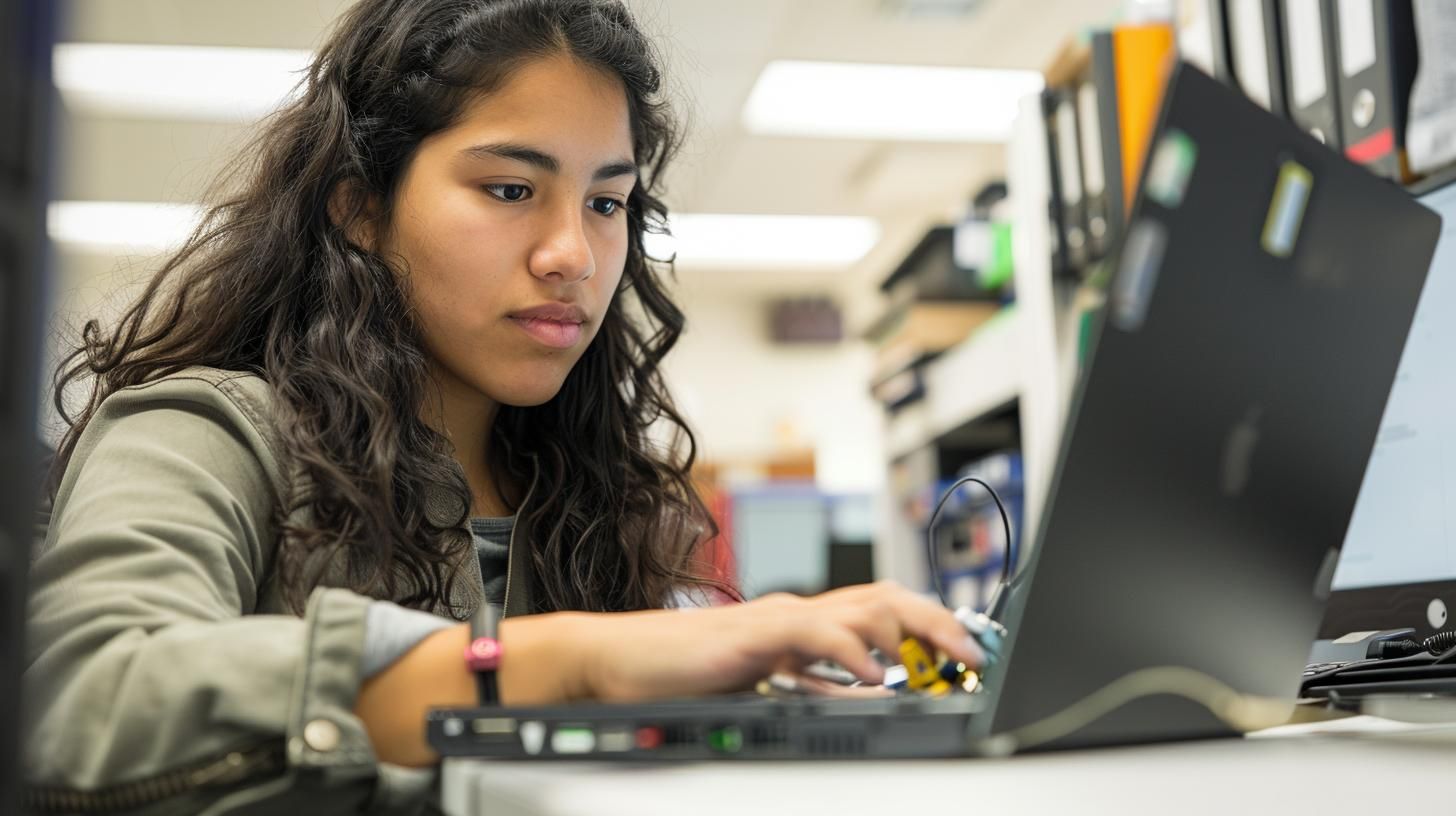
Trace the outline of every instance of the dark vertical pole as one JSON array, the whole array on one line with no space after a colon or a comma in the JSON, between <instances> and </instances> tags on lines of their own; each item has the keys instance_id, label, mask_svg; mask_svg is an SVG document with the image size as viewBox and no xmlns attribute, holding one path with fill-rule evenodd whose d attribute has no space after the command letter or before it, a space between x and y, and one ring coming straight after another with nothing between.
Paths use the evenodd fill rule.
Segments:
<instances>
[{"instance_id":1,"label":"dark vertical pole","mask_svg":"<svg viewBox=\"0 0 1456 816\"><path fill-rule=\"evenodd\" d=\"M23 662L23 616L26 600L26 577L39 488L39 449L36 428L43 293L48 258L45 219L50 163L52 94L51 62L55 17L53 0L0 0L0 813L20 813L21 803L19 775L20 673Z\"/></svg>"}]
</instances>

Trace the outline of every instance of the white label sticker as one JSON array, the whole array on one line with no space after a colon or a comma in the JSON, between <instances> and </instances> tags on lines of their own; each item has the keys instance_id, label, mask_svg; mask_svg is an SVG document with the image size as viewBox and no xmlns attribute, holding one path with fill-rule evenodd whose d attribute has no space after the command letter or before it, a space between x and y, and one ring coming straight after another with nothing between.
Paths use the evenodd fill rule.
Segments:
<instances>
[{"instance_id":1,"label":"white label sticker","mask_svg":"<svg viewBox=\"0 0 1456 816\"><path fill-rule=\"evenodd\" d=\"M1262 0L1229 0L1227 11L1230 27L1235 75L1241 88L1254 101L1267 109L1272 106L1272 95Z\"/></svg>"},{"instance_id":2,"label":"white label sticker","mask_svg":"<svg viewBox=\"0 0 1456 816\"><path fill-rule=\"evenodd\" d=\"M1114 282L1111 300L1113 322L1120 329L1130 332L1138 331L1146 320L1148 309L1161 268L1167 241L1167 230L1161 223L1144 219L1134 224L1128 234L1124 247L1119 272Z\"/></svg>"},{"instance_id":3,"label":"white label sticker","mask_svg":"<svg viewBox=\"0 0 1456 816\"><path fill-rule=\"evenodd\" d=\"M1149 198L1168 208L1176 208L1182 204L1197 158L1197 146L1182 130L1170 129L1159 141L1149 167L1146 182L1146 191Z\"/></svg>"},{"instance_id":4,"label":"white label sticker","mask_svg":"<svg viewBox=\"0 0 1456 816\"><path fill-rule=\"evenodd\" d=\"M1059 101L1056 117L1058 148L1058 159L1060 166L1063 201L1069 205L1074 205L1082 201L1082 180L1079 166L1080 160L1077 139L1075 108L1070 97L1064 97Z\"/></svg>"},{"instance_id":5,"label":"white label sticker","mask_svg":"<svg viewBox=\"0 0 1456 816\"><path fill-rule=\"evenodd\" d=\"M1295 108L1302 108L1320 100L1326 95L1328 88L1321 8L1321 0L1286 0L1284 7L1290 54L1292 101Z\"/></svg>"},{"instance_id":6,"label":"white label sticker","mask_svg":"<svg viewBox=\"0 0 1456 816\"><path fill-rule=\"evenodd\" d=\"M1374 3L1378 0L1339 0L1338 11L1339 37L1341 66L1344 76L1353 77L1376 63L1376 43L1374 21Z\"/></svg>"}]
</instances>

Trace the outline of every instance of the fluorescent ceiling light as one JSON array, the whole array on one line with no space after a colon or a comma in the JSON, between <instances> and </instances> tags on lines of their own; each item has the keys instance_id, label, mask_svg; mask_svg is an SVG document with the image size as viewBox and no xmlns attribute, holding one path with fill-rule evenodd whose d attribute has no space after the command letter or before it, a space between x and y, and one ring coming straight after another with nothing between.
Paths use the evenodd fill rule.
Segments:
<instances>
[{"instance_id":1,"label":"fluorescent ceiling light","mask_svg":"<svg viewBox=\"0 0 1456 816\"><path fill-rule=\"evenodd\" d=\"M718 215L688 214L670 216L671 236L648 234L647 248L652 257L665 258L676 254L680 262L697 266L775 267L780 268L832 268L848 266L864 257L879 239L879 226L873 219L857 217L788 215ZM139 202L57 201L48 206L48 234L58 244L95 250L146 253L179 247L201 220L205 210L198 204Z\"/></svg>"},{"instance_id":2,"label":"fluorescent ceiling light","mask_svg":"<svg viewBox=\"0 0 1456 816\"><path fill-rule=\"evenodd\" d=\"M47 230L52 242L69 246L100 251L152 253L179 246L199 223L203 214L203 207L193 204L143 202L57 201L49 204Z\"/></svg>"},{"instance_id":3,"label":"fluorescent ceiling light","mask_svg":"<svg viewBox=\"0 0 1456 816\"><path fill-rule=\"evenodd\" d=\"M866 255L879 239L879 226L874 219L848 216L683 214L668 217L671 236L647 235L647 250L652 257L665 258L676 254L680 263L697 266L734 266L741 267L820 268L849 266Z\"/></svg>"},{"instance_id":4,"label":"fluorescent ceiling light","mask_svg":"<svg viewBox=\"0 0 1456 816\"><path fill-rule=\"evenodd\" d=\"M229 121L250 121L261 117L287 101L313 56L308 50L183 46L69 43L54 46L54 81L66 103L81 109L138 116Z\"/></svg>"},{"instance_id":5,"label":"fluorescent ceiling light","mask_svg":"<svg viewBox=\"0 0 1456 816\"><path fill-rule=\"evenodd\" d=\"M773 61L765 67L749 97L743 113L744 125L752 132L777 135L925 141L1004 141L1009 139L1020 99L1043 88L1043 77L1036 71L942 67L789 61Z\"/></svg>"}]
</instances>

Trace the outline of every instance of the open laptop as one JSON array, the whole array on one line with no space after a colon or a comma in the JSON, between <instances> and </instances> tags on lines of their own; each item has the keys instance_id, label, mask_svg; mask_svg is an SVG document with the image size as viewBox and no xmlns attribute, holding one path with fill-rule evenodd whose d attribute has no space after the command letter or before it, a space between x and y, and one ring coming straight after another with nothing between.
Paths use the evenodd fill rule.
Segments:
<instances>
[{"instance_id":1,"label":"open laptop","mask_svg":"<svg viewBox=\"0 0 1456 816\"><path fill-rule=\"evenodd\" d=\"M1444 217L1443 230L1383 418L1381 430L1351 520L1319 637L1335 640L1357 632L1412 629L1417 639L1456 628L1456 472L1456 369L1448 357L1456 346L1456 172L1421 185L1418 200Z\"/></svg>"},{"instance_id":2,"label":"open laptop","mask_svg":"<svg viewBox=\"0 0 1456 816\"><path fill-rule=\"evenodd\" d=\"M1012 733L1069 707L1139 670L1166 665L1194 669L1248 695L1294 699L1310 641L1315 637L1346 530L1440 229L1440 218L1391 184L1370 174L1186 64L1173 72L1099 335L1071 410L1038 539L1007 597L1001 620L1011 630L1001 660L986 672L980 693L878 700L726 698L644 704L438 710L428 717L429 742L444 756L624 759L920 757L974 754L989 736ZM1206 709L1179 696L1142 696L1038 748L1212 737L1233 732Z\"/></svg>"}]
</instances>

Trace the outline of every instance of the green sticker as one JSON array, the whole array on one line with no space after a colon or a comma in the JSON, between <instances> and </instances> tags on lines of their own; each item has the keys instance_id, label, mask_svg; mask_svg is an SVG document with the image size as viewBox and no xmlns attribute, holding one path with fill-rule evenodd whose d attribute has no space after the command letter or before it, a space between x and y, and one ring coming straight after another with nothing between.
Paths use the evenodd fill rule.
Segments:
<instances>
[{"instance_id":1,"label":"green sticker","mask_svg":"<svg viewBox=\"0 0 1456 816\"><path fill-rule=\"evenodd\" d=\"M1179 207L1185 195L1197 158L1197 146L1187 134L1180 130L1170 129L1159 141L1149 168L1146 184L1148 197L1169 209Z\"/></svg>"}]
</instances>

